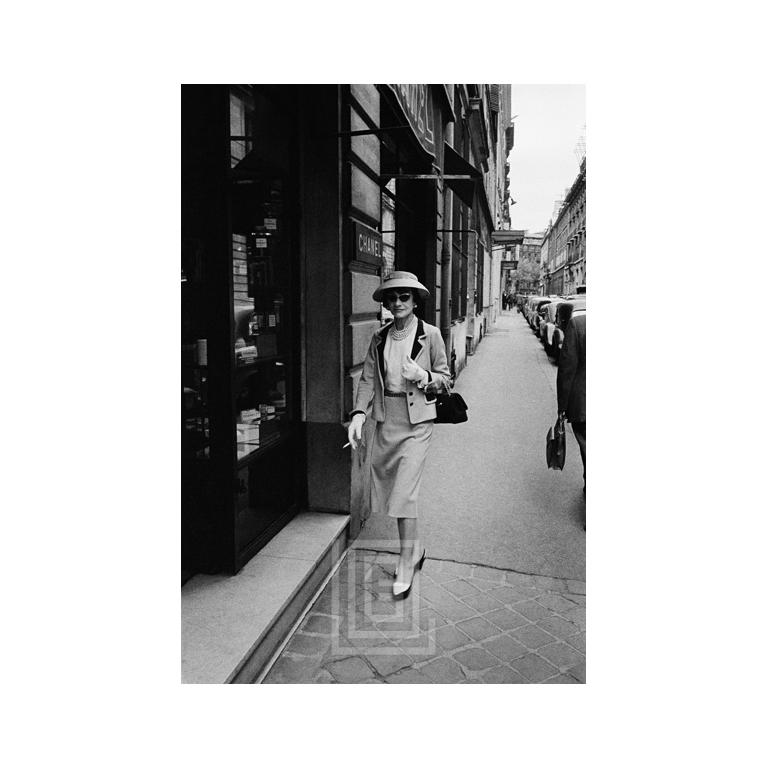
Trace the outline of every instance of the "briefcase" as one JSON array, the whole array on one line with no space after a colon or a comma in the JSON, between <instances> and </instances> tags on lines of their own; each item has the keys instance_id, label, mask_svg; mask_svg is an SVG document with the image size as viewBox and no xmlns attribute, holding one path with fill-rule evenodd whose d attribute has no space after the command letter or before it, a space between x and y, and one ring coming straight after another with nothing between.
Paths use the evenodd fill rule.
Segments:
<instances>
[{"instance_id":1,"label":"briefcase","mask_svg":"<svg viewBox=\"0 0 768 768\"><path fill-rule=\"evenodd\" d=\"M562 470L565 464L566 448L565 421L564 415L559 414L556 423L547 433L546 446L546 452L547 464L550 469Z\"/></svg>"}]
</instances>

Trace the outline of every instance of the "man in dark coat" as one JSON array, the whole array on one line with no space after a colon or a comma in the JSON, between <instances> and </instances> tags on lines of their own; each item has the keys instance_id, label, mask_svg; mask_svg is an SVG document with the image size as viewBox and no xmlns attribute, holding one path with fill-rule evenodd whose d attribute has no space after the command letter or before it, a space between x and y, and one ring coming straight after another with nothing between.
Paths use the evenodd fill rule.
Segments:
<instances>
[{"instance_id":1,"label":"man in dark coat","mask_svg":"<svg viewBox=\"0 0 768 768\"><path fill-rule=\"evenodd\" d=\"M558 413L564 413L570 422L580 449L584 470L584 480L586 489L586 313L580 313L572 316L566 328L564 340L559 359L557 381Z\"/></svg>"}]
</instances>

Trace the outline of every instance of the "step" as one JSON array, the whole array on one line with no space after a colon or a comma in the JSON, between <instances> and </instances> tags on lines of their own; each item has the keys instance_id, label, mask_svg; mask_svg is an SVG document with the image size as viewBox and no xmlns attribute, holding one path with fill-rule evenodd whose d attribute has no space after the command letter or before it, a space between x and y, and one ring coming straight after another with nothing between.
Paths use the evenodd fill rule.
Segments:
<instances>
[{"instance_id":1,"label":"step","mask_svg":"<svg viewBox=\"0 0 768 768\"><path fill-rule=\"evenodd\" d=\"M182 683L252 683L278 648L325 578L343 555L347 545L349 515L307 512L298 515L234 576L199 574L182 586Z\"/></svg>"}]
</instances>

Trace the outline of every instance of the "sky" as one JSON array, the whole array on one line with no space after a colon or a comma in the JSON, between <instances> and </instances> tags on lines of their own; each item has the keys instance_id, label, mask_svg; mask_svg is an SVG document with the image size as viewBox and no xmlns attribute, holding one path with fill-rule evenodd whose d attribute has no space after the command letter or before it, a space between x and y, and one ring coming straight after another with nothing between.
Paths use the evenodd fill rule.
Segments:
<instances>
[{"instance_id":1,"label":"sky","mask_svg":"<svg viewBox=\"0 0 768 768\"><path fill-rule=\"evenodd\" d=\"M586 133L585 85L511 85L512 114L515 130L514 146L509 155L510 171L510 195L517 203L511 207L511 228L536 232L545 230L553 213L555 201L563 198L565 190L570 187L578 174L579 158L574 150L580 137Z\"/></svg>"}]
</instances>

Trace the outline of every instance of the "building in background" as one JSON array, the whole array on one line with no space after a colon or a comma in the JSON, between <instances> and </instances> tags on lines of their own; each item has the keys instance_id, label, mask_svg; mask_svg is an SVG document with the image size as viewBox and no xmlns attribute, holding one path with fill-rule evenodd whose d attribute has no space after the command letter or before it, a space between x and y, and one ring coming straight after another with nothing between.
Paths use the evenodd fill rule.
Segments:
<instances>
[{"instance_id":1,"label":"building in background","mask_svg":"<svg viewBox=\"0 0 768 768\"><path fill-rule=\"evenodd\" d=\"M550 292L550 285L549 266L550 260L549 253L549 249L551 226L551 221L543 235L540 252L541 265L540 266L540 272L539 293L542 295L548 295Z\"/></svg>"},{"instance_id":2,"label":"building in background","mask_svg":"<svg viewBox=\"0 0 768 768\"><path fill-rule=\"evenodd\" d=\"M515 290L519 293L535 293L539 290L541 269L541 248L544 237L543 233L529 234L525 232L518 249L518 266Z\"/></svg>"},{"instance_id":3,"label":"building in background","mask_svg":"<svg viewBox=\"0 0 768 768\"><path fill-rule=\"evenodd\" d=\"M511 87L507 85L452 85L456 121L446 129L445 180L453 176L458 183L446 194L445 227L441 265L441 327L452 371L457 374L466 365L467 355L472 354L489 326L496 322L500 309L501 253L493 249L493 232L509 227L508 153L512 148L514 136L511 124ZM477 179L473 187L463 181L468 177Z\"/></svg>"},{"instance_id":4,"label":"building in background","mask_svg":"<svg viewBox=\"0 0 768 768\"><path fill-rule=\"evenodd\" d=\"M501 256L500 269L500 290L511 294L515 293L519 276L518 270L521 248L526 232L522 230L503 229L494 232L493 237L494 248Z\"/></svg>"},{"instance_id":5,"label":"building in background","mask_svg":"<svg viewBox=\"0 0 768 768\"><path fill-rule=\"evenodd\" d=\"M573 185L566 200L568 228L566 281L566 292L575 293L577 289L586 287L586 156L581 163L579 175Z\"/></svg>"},{"instance_id":6,"label":"building in background","mask_svg":"<svg viewBox=\"0 0 768 768\"><path fill-rule=\"evenodd\" d=\"M581 161L580 169L576 179L567 191L563 200L559 205L551 229L549 249L549 270L550 292L565 295L574 293L577 287L586 286L586 156Z\"/></svg>"}]
</instances>

